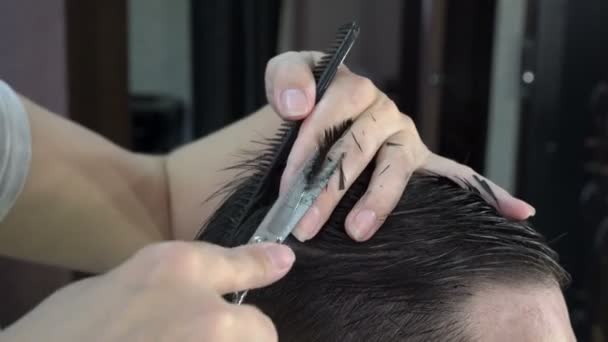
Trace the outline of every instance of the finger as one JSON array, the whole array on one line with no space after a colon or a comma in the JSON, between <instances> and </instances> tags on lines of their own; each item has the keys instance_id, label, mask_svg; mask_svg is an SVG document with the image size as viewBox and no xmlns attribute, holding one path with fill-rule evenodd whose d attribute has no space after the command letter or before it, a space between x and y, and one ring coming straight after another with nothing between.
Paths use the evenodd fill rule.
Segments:
<instances>
[{"instance_id":1,"label":"finger","mask_svg":"<svg viewBox=\"0 0 608 342\"><path fill-rule=\"evenodd\" d=\"M282 117L287 120L298 120L304 118L312 111L315 101L315 88L316 86L312 70L315 61L321 58L322 54L320 52L307 51L303 52L287 52L273 58L268 62L265 75L265 81L266 93L268 101L276 112Z\"/></svg>"},{"instance_id":2,"label":"finger","mask_svg":"<svg viewBox=\"0 0 608 342\"><path fill-rule=\"evenodd\" d=\"M207 273L210 286L220 294L223 294L266 286L276 281L285 275L292 265L295 259L293 251L288 246L271 243L262 243L260 244L246 245L230 249L224 248L218 248L213 255L208 256L207 263L208 269Z\"/></svg>"},{"instance_id":3,"label":"finger","mask_svg":"<svg viewBox=\"0 0 608 342\"><path fill-rule=\"evenodd\" d=\"M425 163L421 168L432 173L447 177L464 186L472 185L476 188L484 199L498 210L503 215L508 218L516 220L524 220L535 215L535 208L529 204L512 196L506 191L491 181L480 175L469 167L458 163L452 160L439 156L435 154L431 154Z\"/></svg>"},{"instance_id":4,"label":"finger","mask_svg":"<svg viewBox=\"0 0 608 342\"><path fill-rule=\"evenodd\" d=\"M355 119L369 108L379 98L381 94L371 81L352 73L345 66L341 66L323 98L317 105L311 115L305 119L299 131L293 147L289 155L281 181L281 192L283 192L306 160L312 154L325 132L349 119ZM374 126L383 127L378 125Z\"/></svg>"},{"instance_id":5,"label":"finger","mask_svg":"<svg viewBox=\"0 0 608 342\"><path fill-rule=\"evenodd\" d=\"M236 328L231 330L235 333L229 341L248 341L257 342L278 341L278 335L275 327L271 319L256 307L249 305L239 305L241 306L232 305L234 314L234 318L238 325Z\"/></svg>"},{"instance_id":6,"label":"finger","mask_svg":"<svg viewBox=\"0 0 608 342\"><path fill-rule=\"evenodd\" d=\"M422 144L418 136L404 131L400 131L388 139L379 152L376 159L376 166L366 192L353 208L347 217L345 223L347 232L355 241L365 241L373 236L396 206L403 195L408 181L413 173L426 158L426 148L418 150L414 148Z\"/></svg>"},{"instance_id":7,"label":"finger","mask_svg":"<svg viewBox=\"0 0 608 342\"><path fill-rule=\"evenodd\" d=\"M382 100L356 121L352 125L331 149L330 154L331 158L343 157L340 167L331 177L326 190L322 192L315 202L312 210L305 215L294 232L294 236L302 241L310 239L317 233L333 211L339 201L353 182L367 166L373 158L386 139L404 127L404 121L409 119L398 111L391 100Z\"/></svg>"}]
</instances>

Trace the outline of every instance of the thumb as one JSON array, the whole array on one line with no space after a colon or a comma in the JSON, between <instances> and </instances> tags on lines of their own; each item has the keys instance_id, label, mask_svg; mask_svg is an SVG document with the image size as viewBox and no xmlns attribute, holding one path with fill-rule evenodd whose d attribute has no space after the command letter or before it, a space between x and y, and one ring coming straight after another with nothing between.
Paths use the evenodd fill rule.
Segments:
<instances>
[{"instance_id":1,"label":"thumb","mask_svg":"<svg viewBox=\"0 0 608 342\"><path fill-rule=\"evenodd\" d=\"M241 246L234 248L222 248L218 249L219 255L211 260L211 268L208 272L211 287L221 294L268 286L283 277L289 270L295 260L295 254L288 246L272 243L261 243Z\"/></svg>"},{"instance_id":2,"label":"thumb","mask_svg":"<svg viewBox=\"0 0 608 342\"><path fill-rule=\"evenodd\" d=\"M287 120L299 120L304 118L312 111L315 101L315 82L312 70L312 66L316 58L320 58L321 54L316 52L286 52L271 59L267 65L265 78L267 99L276 112L283 118Z\"/></svg>"}]
</instances>

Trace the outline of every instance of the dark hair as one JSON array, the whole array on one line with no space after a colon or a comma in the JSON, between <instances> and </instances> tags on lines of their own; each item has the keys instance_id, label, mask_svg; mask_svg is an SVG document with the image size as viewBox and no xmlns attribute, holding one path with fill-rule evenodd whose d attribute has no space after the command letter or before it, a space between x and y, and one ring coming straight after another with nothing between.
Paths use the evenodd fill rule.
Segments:
<instances>
[{"instance_id":1,"label":"dark hair","mask_svg":"<svg viewBox=\"0 0 608 342\"><path fill-rule=\"evenodd\" d=\"M286 242L297 254L295 265L285 278L267 288L250 291L246 301L257 306L273 319L281 340L290 341L468 341L467 318L462 306L477 289L485 284L553 284L565 286L570 277L559 265L556 253L549 248L543 237L526 222L512 222L500 216L495 209L484 201L477 190L470 186L464 188L446 178L429 175L414 175L408 184L406 192L374 237L363 243L354 242L344 231L345 217L365 191L373 171L369 166L349 189L319 234L304 244L290 237ZM208 224L202 239L226 246L235 246L248 240L268 210L269 204L256 209L241 226L227 231L222 217L230 217L229 206L223 205ZM228 197L228 202L237 201L247 193L246 182Z\"/></svg>"}]
</instances>

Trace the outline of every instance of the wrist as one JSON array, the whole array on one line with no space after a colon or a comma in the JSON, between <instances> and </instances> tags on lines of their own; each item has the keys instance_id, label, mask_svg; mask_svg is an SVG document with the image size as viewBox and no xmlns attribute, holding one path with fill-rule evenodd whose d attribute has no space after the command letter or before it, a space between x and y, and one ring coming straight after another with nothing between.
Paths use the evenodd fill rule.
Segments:
<instances>
[{"instance_id":1,"label":"wrist","mask_svg":"<svg viewBox=\"0 0 608 342\"><path fill-rule=\"evenodd\" d=\"M146 209L151 215L157 229L164 240L170 240L174 238L171 210L171 200L168 175L167 170L167 157L163 155L152 155L138 154L134 153L133 158L136 162L137 174L136 178L131 182L135 188L136 195Z\"/></svg>"}]
</instances>

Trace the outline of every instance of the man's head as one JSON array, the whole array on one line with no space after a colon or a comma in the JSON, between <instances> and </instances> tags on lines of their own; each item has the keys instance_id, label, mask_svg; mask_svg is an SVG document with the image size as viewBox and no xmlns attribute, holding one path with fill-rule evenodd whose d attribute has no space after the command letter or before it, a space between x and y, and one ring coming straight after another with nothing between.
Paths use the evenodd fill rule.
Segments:
<instances>
[{"instance_id":1,"label":"man's head","mask_svg":"<svg viewBox=\"0 0 608 342\"><path fill-rule=\"evenodd\" d=\"M285 278L267 288L251 291L246 301L257 306L272 318L283 341L570 341L574 340L560 287L567 283L568 276L558 263L556 253L548 247L541 235L524 222L511 222L503 218L472 188L466 189L443 177L415 175L394 211L387 217L380 230L368 242L355 242L343 231L346 216L366 189L372 171L369 167L347 192L319 234L304 244L292 238L285 241L296 252L296 262ZM228 246L241 244L248 240L270 207L260 207L237 229L227 232L221 217L231 215L230 206L223 206L207 227L202 239ZM249 192L236 190L227 201L238 201Z\"/></svg>"}]
</instances>

